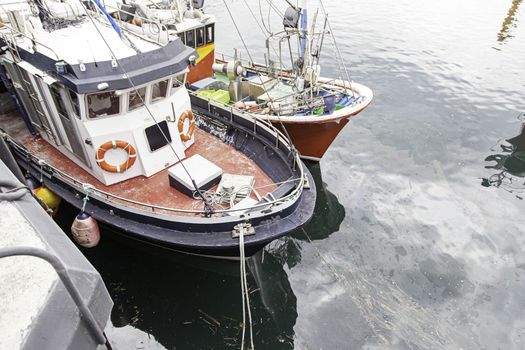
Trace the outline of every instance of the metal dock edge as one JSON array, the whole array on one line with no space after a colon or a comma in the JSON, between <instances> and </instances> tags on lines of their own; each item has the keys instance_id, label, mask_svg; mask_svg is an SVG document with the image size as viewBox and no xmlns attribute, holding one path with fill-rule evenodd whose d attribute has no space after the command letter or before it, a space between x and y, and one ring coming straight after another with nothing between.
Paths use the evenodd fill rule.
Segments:
<instances>
[{"instance_id":1,"label":"metal dock edge","mask_svg":"<svg viewBox=\"0 0 525 350\"><path fill-rule=\"evenodd\" d=\"M18 181L4 163L0 161L0 258L0 318L0 349L106 349L104 330L109 319L113 303L100 275L70 240L25 189L11 193L23 192L21 198L13 200L3 200L8 189L5 183Z\"/></svg>"}]
</instances>

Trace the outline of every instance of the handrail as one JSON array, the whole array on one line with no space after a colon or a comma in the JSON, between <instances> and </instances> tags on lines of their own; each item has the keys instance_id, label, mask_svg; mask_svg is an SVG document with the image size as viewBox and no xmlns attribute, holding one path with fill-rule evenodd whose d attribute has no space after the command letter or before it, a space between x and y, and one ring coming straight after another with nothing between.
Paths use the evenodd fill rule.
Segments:
<instances>
[{"instance_id":1,"label":"handrail","mask_svg":"<svg viewBox=\"0 0 525 350\"><path fill-rule=\"evenodd\" d=\"M31 41L47 49L53 53L57 59L57 61L61 59L60 58L58 54L50 47L40 42L34 38L29 36L22 32L16 31L13 29L11 25L5 24L4 24L6 29L8 29L11 33L10 37L12 38L16 38L18 36L22 36ZM4 40L9 41L14 41L15 46L16 44L16 40L8 40L6 33L3 32L1 28L0 29L0 35Z\"/></svg>"},{"instance_id":2,"label":"handrail","mask_svg":"<svg viewBox=\"0 0 525 350\"><path fill-rule=\"evenodd\" d=\"M16 256L33 256L44 260L50 264L55 270L60 279L64 285L67 291L80 311L83 319L91 333L95 338L98 344L102 345L108 343L108 342L96 319L89 308L84 301L79 291L73 282L66 268L60 259L55 255L47 251L40 248L24 246L19 247L1 248L0 251L0 258Z\"/></svg>"},{"instance_id":3,"label":"handrail","mask_svg":"<svg viewBox=\"0 0 525 350\"><path fill-rule=\"evenodd\" d=\"M290 145L291 141L286 136L270 122L266 119L258 118L251 114L243 110L230 106L230 108L235 109L235 111L243 115L243 117L247 116L251 117L255 124L262 124L270 129L269 131L276 133L279 137L281 139ZM189 90L188 89L188 93L192 95L206 100L209 104L212 102L222 107L229 105L223 104L210 98L200 95L193 91Z\"/></svg>"},{"instance_id":4,"label":"handrail","mask_svg":"<svg viewBox=\"0 0 525 350\"><path fill-rule=\"evenodd\" d=\"M118 17L119 21L122 21L120 17L120 12L136 17L142 20L145 20L149 22L158 22L158 24L165 26L165 30L169 30L168 29L160 20L156 20L151 18L144 17L136 14L137 13L132 13L123 9L122 8L122 4L118 3L117 2L117 7L111 6L112 5L108 5L104 6L108 9L111 9L119 12ZM175 16L171 17L176 23L179 22Z\"/></svg>"},{"instance_id":5,"label":"handrail","mask_svg":"<svg viewBox=\"0 0 525 350\"><path fill-rule=\"evenodd\" d=\"M93 196L93 193L98 193L101 198L105 198L113 202L118 201L139 206L139 207L148 208L153 212L156 210L178 213L197 214L206 214L206 210L197 210L163 207L136 201L115 195L97 188L97 187L91 184L89 196ZM299 196L302 192L303 188L302 181L305 175L303 165L298 154L294 154L295 158L294 161L299 167L299 176L295 180L299 182L289 194L278 199L273 199L266 202L254 205L247 209L260 209L261 211L270 207L284 204L287 201ZM44 165L52 170L54 174L57 174L72 185L80 192L85 194L86 190L84 188L85 183L79 181L73 177L42 160L30 153L10 136L6 134L7 140L16 148L25 153L28 157L33 159L34 163L39 164L43 167ZM283 144L289 145L288 141L280 131L272 125L271 127ZM240 209L233 209L216 209L213 213L233 213L246 210L246 208ZM243 112L242 118L247 116L260 122L261 120ZM267 127L267 125L262 126Z\"/></svg>"},{"instance_id":6,"label":"handrail","mask_svg":"<svg viewBox=\"0 0 525 350\"><path fill-rule=\"evenodd\" d=\"M168 27L164 24L159 21L157 22L151 19L123 10L119 7L116 8L110 5L106 5L105 7L109 9L112 9L117 11L117 16L118 16L117 20L122 23L128 23L121 20L120 16L120 12L122 12L131 15L140 19L146 21L153 23L155 23L161 27L163 27L159 29L159 35L162 30L162 32L166 32L168 31ZM136 35L139 34L125 27L121 27L121 29L132 34ZM142 35L146 35L143 32ZM158 44L158 41L154 42ZM141 28L143 27L137 26ZM120 4L116 5L119 6Z\"/></svg>"},{"instance_id":7,"label":"handrail","mask_svg":"<svg viewBox=\"0 0 525 350\"><path fill-rule=\"evenodd\" d=\"M14 11L12 10L7 10L3 7L7 7L11 5L27 5L27 7L22 9L13 9L16 10L31 10L29 3L26 1L17 1L13 2L5 3L0 4L0 10L1 10L0 14L3 14L7 15L8 13L8 11Z\"/></svg>"},{"instance_id":8,"label":"handrail","mask_svg":"<svg viewBox=\"0 0 525 350\"><path fill-rule=\"evenodd\" d=\"M299 168L299 176L296 180L299 182L289 194L278 199L269 200L264 203L253 205L248 209L258 209L263 210L271 206L280 205L289 200L301 194L303 189L302 180L305 176L303 166L298 153L294 152L291 146L291 141L279 130L268 121L239 110L239 115L253 123L255 130L258 124L265 128L276 136L276 140L277 146L280 142L287 147L294 156L293 163L294 168L297 164ZM128 203L141 207L148 208L153 211L160 210L171 212L199 214L206 214L206 211L200 210L180 209L157 206L136 201L121 197L104 191L92 186L92 191L97 193L108 200L117 201ZM80 192L84 192L83 187L84 183L79 181L58 169L44 162L54 173L59 175L73 186L77 188ZM219 209L213 211L216 213L232 213L247 210L245 209L233 209ZM25 149L10 137L8 136L12 144L23 152L28 153ZM29 153L29 156L33 158L38 164L41 160ZM209 100L208 103L208 108L215 103ZM130 32L136 35L138 34L131 31Z\"/></svg>"},{"instance_id":9,"label":"handrail","mask_svg":"<svg viewBox=\"0 0 525 350\"><path fill-rule=\"evenodd\" d=\"M44 44L33 37L26 34L22 32L16 31L14 29L9 23L4 23L5 28L10 31L10 35L4 32L0 26L0 37L7 41L12 42L16 45L16 37L21 36L45 48L51 52L55 56L57 61L59 61L60 57L54 49ZM143 40L146 40L154 44L160 45L158 41L155 40L135 32L127 28L120 28L127 33L139 37ZM108 24L100 21L97 15L97 20L99 20L99 23L103 25L108 26ZM164 26L162 23L158 25ZM2 6L0 4L0 9Z\"/></svg>"}]
</instances>

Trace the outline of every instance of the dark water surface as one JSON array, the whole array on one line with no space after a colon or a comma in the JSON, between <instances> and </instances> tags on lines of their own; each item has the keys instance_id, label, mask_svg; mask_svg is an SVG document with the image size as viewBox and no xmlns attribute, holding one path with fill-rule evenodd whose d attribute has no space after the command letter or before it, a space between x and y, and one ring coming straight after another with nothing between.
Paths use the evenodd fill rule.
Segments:
<instances>
[{"instance_id":1,"label":"dark water surface","mask_svg":"<svg viewBox=\"0 0 525 350\"><path fill-rule=\"evenodd\" d=\"M373 88L376 97L371 107L348 124L318 167L312 167L321 188L316 217L305 229L272 244L264 253L248 262L256 349L525 349L525 133L521 132L525 119L517 116L525 110L525 3L507 0L325 1L343 55L350 66L352 79ZM115 302L110 336L124 348L179 349L240 349L241 298L238 265L162 253L115 238L111 231L104 231L100 247L84 252L103 276ZM227 0L253 55L262 58L263 37L243 1ZM227 53L241 46L222 1L208 1L208 11L218 15L217 46ZM322 70L325 76L338 76L338 70L329 57L334 54L328 40ZM258 1L247 0L258 17ZM279 19L273 18L271 30L280 30ZM263 15L267 17L267 1L263 1ZM284 1L274 1L282 9Z\"/></svg>"}]
</instances>

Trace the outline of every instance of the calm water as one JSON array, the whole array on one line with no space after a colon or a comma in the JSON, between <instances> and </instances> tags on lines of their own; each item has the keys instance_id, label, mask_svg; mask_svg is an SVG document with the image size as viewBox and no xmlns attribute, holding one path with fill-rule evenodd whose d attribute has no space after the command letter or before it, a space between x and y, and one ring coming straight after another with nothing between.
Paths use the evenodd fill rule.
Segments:
<instances>
[{"instance_id":1,"label":"calm water","mask_svg":"<svg viewBox=\"0 0 525 350\"><path fill-rule=\"evenodd\" d=\"M313 167L320 189L317 215L306 229L272 244L264 253L248 262L256 349L525 349L525 135L510 142L506 141L520 134L525 118L517 118L525 109L525 6L520 0L366 1L325 1L343 55L350 66L352 79L371 87L376 95L373 105L345 128L319 166ZM100 247L84 252L102 274L115 302L110 335L122 349L140 347L155 349L239 349L241 306L238 265L166 254L128 243L106 230ZM244 2L227 0L254 56L262 57L263 38ZM218 16L217 47L227 53L241 45L221 0L208 1L208 10ZM325 45L323 74L336 77L338 72L329 57L334 54L329 41ZM280 31L279 18L272 18L271 30ZM257 1L248 1L259 17ZM273 1L283 8L284 1Z\"/></svg>"}]
</instances>

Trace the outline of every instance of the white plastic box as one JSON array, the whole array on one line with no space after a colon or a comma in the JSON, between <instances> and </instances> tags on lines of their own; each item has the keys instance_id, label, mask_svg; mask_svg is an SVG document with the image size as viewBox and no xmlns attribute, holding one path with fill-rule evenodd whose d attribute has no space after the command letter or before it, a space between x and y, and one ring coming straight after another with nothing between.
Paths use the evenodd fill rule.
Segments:
<instances>
[{"instance_id":1,"label":"white plastic box","mask_svg":"<svg viewBox=\"0 0 525 350\"><path fill-rule=\"evenodd\" d=\"M223 173L222 169L210 161L201 156L196 154L176 164L168 169L169 181L170 185L188 196L193 197L193 193L195 192L195 188L191 180L192 179L195 181L200 190L207 190L220 182ZM188 172L191 176L191 179L188 175Z\"/></svg>"}]
</instances>

